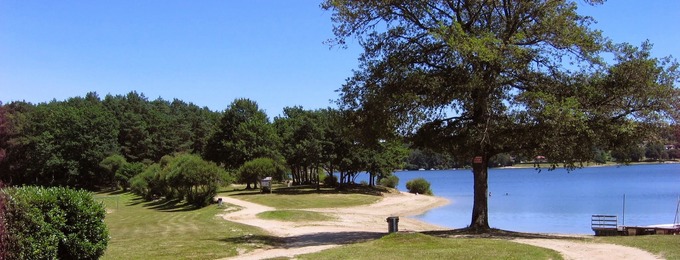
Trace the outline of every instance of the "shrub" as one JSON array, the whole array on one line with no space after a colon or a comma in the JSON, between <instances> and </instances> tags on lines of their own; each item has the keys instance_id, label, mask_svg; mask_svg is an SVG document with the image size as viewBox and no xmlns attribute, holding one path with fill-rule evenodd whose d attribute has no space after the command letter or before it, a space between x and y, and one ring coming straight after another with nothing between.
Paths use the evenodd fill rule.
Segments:
<instances>
[{"instance_id":1,"label":"shrub","mask_svg":"<svg viewBox=\"0 0 680 260\"><path fill-rule=\"evenodd\" d=\"M395 175L390 175L386 177L385 177L380 180L380 185L381 185L392 188L396 188L399 182L399 178Z\"/></svg>"},{"instance_id":2,"label":"shrub","mask_svg":"<svg viewBox=\"0 0 680 260\"><path fill-rule=\"evenodd\" d=\"M423 178L417 178L407 182L406 185L407 190L411 193L430 195L432 195L433 194L430 188L430 183L426 180Z\"/></svg>"},{"instance_id":3,"label":"shrub","mask_svg":"<svg viewBox=\"0 0 680 260\"><path fill-rule=\"evenodd\" d=\"M326 175L324 179L323 180L324 185L328 187L336 187L338 183L337 177L334 175Z\"/></svg>"},{"instance_id":4,"label":"shrub","mask_svg":"<svg viewBox=\"0 0 680 260\"><path fill-rule=\"evenodd\" d=\"M7 197L5 193L2 188L3 188L3 184L0 180L0 259L9 259L8 254L9 250L8 245L8 237L9 233L7 232L6 225L6 219L5 215L6 209Z\"/></svg>"},{"instance_id":5,"label":"shrub","mask_svg":"<svg viewBox=\"0 0 680 260\"><path fill-rule=\"evenodd\" d=\"M108 231L104 222L105 210L101 203L95 201L90 193L82 190L76 190L60 187L49 188L31 187L2 189L8 195L5 217L7 232L7 259L96 259L103 255L108 242Z\"/></svg>"}]
</instances>

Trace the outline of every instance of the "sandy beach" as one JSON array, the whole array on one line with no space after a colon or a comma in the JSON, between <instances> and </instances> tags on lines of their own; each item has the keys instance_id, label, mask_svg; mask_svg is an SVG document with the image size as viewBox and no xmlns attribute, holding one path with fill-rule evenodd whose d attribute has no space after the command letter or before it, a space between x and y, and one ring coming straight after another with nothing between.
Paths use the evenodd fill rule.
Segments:
<instances>
[{"instance_id":1,"label":"sandy beach","mask_svg":"<svg viewBox=\"0 0 680 260\"><path fill-rule=\"evenodd\" d=\"M244 201L231 197L221 197L224 203L229 205L222 216L226 220L262 228L274 236L280 237L285 242L283 246L259 249L248 252L244 249L238 251L242 254L228 259L259 259L281 257L293 257L297 255L311 253L342 245L361 242L379 238L387 234L388 226L386 221L387 217L399 216L399 231L413 232L424 231L447 230L447 228L420 221L411 217L425 212L431 209L445 205L452 202L444 198L399 192L384 194L381 200L370 205L342 208L321 208L304 210L323 213L336 218L332 221L308 222L290 222L260 219L256 215L262 212L276 210L273 208ZM663 259L639 249L609 244L602 244L553 239L512 239L516 242L553 249L561 253L565 259L610 259L614 257L618 259Z\"/></svg>"}]
</instances>

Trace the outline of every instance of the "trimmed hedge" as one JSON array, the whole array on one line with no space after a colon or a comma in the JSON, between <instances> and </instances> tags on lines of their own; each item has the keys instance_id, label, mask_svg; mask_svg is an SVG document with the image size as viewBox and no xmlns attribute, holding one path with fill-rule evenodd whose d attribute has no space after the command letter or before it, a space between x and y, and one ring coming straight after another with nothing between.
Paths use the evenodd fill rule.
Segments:
<instances>
[{"instance_id":1,"label":"trimmed hedge","mask_svg":"<svg viewBox=\"0 0 680 260\"><path fill-rule=\"evenodd\" d=\"M7 188L0 190L6 198L4 217L2 220L7 232L3 236L3 244L7 259L97 259L104 254L109 239L108 230L103 220L106 213L102 204L95 201L90 193L86 191L59 187L46 188L26 186L17 188Z\"/></svg>"}]
</instances>

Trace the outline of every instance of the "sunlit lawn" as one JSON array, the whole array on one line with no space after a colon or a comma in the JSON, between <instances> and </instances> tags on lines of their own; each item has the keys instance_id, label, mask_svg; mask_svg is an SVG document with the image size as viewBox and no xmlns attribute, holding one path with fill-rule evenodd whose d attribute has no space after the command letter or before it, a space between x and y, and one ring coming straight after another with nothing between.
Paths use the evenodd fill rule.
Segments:
<instances>
[{"instance_id":1,"label":"sunlit lawn","mask_svg":"<svg viewBox=\"0 0 680 260\"><path fill-rule=\"evenodd\" d=\"M492 259L563 259L556 251L512 242L507 240L471 238L442 238L416 233L395 233L373 241L335 248L312 254L297 257L301 259L368 259L372 260L385 259Z\"/></svg>"},{"instance_id":2,"label":"sunlit lawn","mask_svg":"<svg viewBox=\"0 0 680 260\"><path fill-rule=\"evenodd\" d=\"M666 259L680 259L680 236L676 235L647 235L643 236L623 236L599 237L594 240L597 242L610 243L628 246L642 249L657 255L661 256Z\"/></svg>"},{"instance_id":3,"label":"sunlit lawn","mask_svg":"<svg viewBox=\"0 0 680 260\"><path fill-rule=\"evenodd\" d=\"M170 203L148 202L143 201L138 197L129 193L124 193L116 195L101 193L95 196L106 204L108 213L105 220L110 232L111 239L103 259L212 259L237 255L237 249L246 251L273 243L261 229L226 221L217 215L222 214L224 209L212 205L199 209L195 209Z\"/></svg>"},{"instance_id":4,"label":"sunlit lawn","mask_svg":"<svg viewBox=\"0 0 680 260\"><path fill-rule=\"evenodd\" d=\"M317 192L315 188L274 188L274 193L260 193L259 190L243 190L241 186L236 186L236 188L226 189L217 196L233 196L234 198L280 209L298 209L321 208L330 208L347 207L372 204L380 200L382 197L377 195L369 194L369 192L357 193L339 192L332 188L324 188Z\"/></svg>"}]
</instances>

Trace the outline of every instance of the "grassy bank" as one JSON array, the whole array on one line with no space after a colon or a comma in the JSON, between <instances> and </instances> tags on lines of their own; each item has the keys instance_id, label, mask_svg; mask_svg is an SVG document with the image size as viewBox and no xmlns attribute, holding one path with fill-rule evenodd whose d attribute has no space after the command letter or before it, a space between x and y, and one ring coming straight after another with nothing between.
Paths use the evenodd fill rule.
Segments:
<instances>
[{"instance_id":1,"label":"grassy bank","mask_svg":"<svg viewBox=\"0 0 680 260\"><path fill-rule=\"evenodd\" d=\"M221 192L218 196L232 196L238 199L271 207L278 209L298 209L321 208L330 208L347 207L372 204L381 199L380 191L369 187L356 187L348 191L338 191L333 188L323 188L318 191L313 187L275 188L272 194L267 193L263 194L256 190L245 190L237 185L234 189Z\"/></svg>"},{"instance_id":2,"label":"grassy bank","mask_svg":"<svg viewBox=\"0 0 680 260\"><path fill-rule=\"evenodd\" d=\"M239 251L245 251L275 243L274 239L265 235L261 229L223 220L217 215L222 213L224 209L218 208L214 205L199 209L194 209L187 205L161 202L145 202L138 197L129 193L112 194L108 193L100 193L95 197L106 204L108 213L105 220L110 232L111 239L103 259L213 259L237 255Z\"/></svg>"},{"instance_id":3,"label":"grassy bank","mask_svg":"<svg viewBox=\"0 0 680 260\"><path fill-rule=\"evenodd\" d=\"M680 259L680 236L666 235L650 235L646 236L627 236L605 237L599 237L595 238L594 242L617 244L641 249L652 253L661 256L666 259Z\"/></svg>"},{"instance_id":4,"label":"grassy bank","mask_svg":"<svg viewBox=\"0 0 680 260\"><path fill-rule=\"evenodd\" d=\"M299 259L417 259L563 259L558 252L552 250L516 243L505 240L470 238L442 238L416 233L395 233L374 241L335 248L316 253L299 256Z\"/></svg>"}]
</instances>

